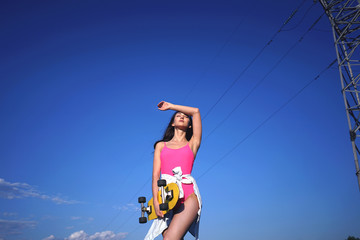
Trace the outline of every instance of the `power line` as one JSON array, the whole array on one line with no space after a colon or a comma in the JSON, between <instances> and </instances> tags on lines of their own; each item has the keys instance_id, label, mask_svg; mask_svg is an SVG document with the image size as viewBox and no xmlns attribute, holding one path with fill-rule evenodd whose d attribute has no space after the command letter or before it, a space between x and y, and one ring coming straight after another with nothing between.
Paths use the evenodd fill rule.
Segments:
<instances>
[{"instance_id":1,"label":"power line","mask_svg":"<svg viewBox=\"0 0 360 240\"><path fill-rule=\"evenodd\" d=\"M106 231L104 230L109 227L115 220L116 219L120 216L121 212L120 210L103 228L102 231ZM127 202L132 202L135 197L136 199L136 197L145 186L150 182L151 178L151 176L142 186L133 196L134 197L131 197L130 201ZM126 223L123 223L123 224L119 226L121 227Z\"/></svg>"},{"instance_id":2,"label":"power line","mask_svg":"<svg viewBox=\"0 0 360 240\"><path fill-rule=\"evenodd\" d=\"M214 62L217 57L219 57L222 52L228 44L232 38L238 30L242 24L243 22L243 20L241 20L241 22L237 25L235 29L230 35L227 40L226 40L222 46L217 52L213 58L211 60L205 69L202 73L198 80L194 83L190 90L187 94L183 100L184 101L187 99L194 89L195 87L205 75L208 70L210 67Z\"/></svg>"},{"instance_id":3,"label":"power line","mask_svg":"<svg viewBox=\"0 0 360 240\"><path fill-rule=\"evenodd\" d=\"M121 223L115 232L117 232L122 228L126 225L125 224L129 222L129 219L131 219L136 215L134 214L138 214L137 210L136 212L135 210L131 215L122 222L122 225Z\"/></svg>"},{"instance_id":4,"label":"power line","mask_svg":"<svg viewBox=\"0 0 360 240\"><path fill-rule=\"evenodd\" d=\"M235 150L244 142L251 136L255 133L271 119L279 112L284 108L292 101L302 92L314 82L327 70L334 64L338 61L335 59L314 78L306 84L291 97L283 104L276 110L272 113L265 119L254 129L247 135L243 138L232 148L227 152L219 159L215 162L203 173L198 177L198 179L202 178L205 175L218 164L222 161Z\"/></svg>"},{"instance_id":5,"label":"power line","mask_svg":"<svg viewBox=\"0 0 360 240\"><path fill-rule=\"evenodd\" d=\"M133 196L128 202L132 202L138 195L143 189L151 180L151 176L145 183ZM130 218L134 217L134 216L137 212L134 211L130 216L126 219L118 226L117 231L118 231L127 223L128 223ZM109 222L102 230L103 232L107 228L119 217L121 212L119 211Z\"/></svg>"},{"instance_id":6,"label":"power line","mask_svg":"<svg viewBox=\"0 0 360 240\"><path fill-rule=\"evenodd\" d=\"M290 15L287 19L282 25L274 34L271 38L256 55L250 62L243 70L240 74L230 85L223 93L218 99L210 108L206 113L203 118L204 120L214 108L222 99L235 84L244 74L252 65L263 52L275 39L275 38L282 30L284 26L288 24L290 20L294 17L297 12L302 6L305 2L307 0L303 0L300 4Z\"/></svg>"},{"instance_id":7,"label":"power line","mask_svg":"<svg viewBox=\"0 0 360 240\"><path fill-rule=\"evenodd\" d=\"M135 228L130 232L127 234L127 238L130 234L131 236L134 232L138 232L136 231L140 228L140 224L138 224L136 228Z\"/></svg>"},{"instance_id":8,"label":"power line","mask_svg":"<svg viewBox=\"0 0 360 240\"><path fill-rule=\"evenodd\" d=\"M226 120L230 118L230 117L242 103L244 103L247 98L260 86L263 82L278 66L283 60L304 38L313 28L319 21L324 14L324 13L318 17L315 21L307 30L287 51L274 65L265 75L263 78L259 80L256 84L241 101L237 104L225 118L205 137L207 138L225 122Z\"/></svg>"},{"instance_id":9,"label":"power line","mask_svg":"<svg viewBox=\"0 0 360 240\"><path fill-rule=\"evenodd\" d=\"M303 16L299 22L293 27L288 29L283 29L283 31L291 31L295 29L303 22L305 18L308 14L312 8L312 7L316 5L316 1L314 1L312 5L306 10Z\"/></svg>"}]
</instances>

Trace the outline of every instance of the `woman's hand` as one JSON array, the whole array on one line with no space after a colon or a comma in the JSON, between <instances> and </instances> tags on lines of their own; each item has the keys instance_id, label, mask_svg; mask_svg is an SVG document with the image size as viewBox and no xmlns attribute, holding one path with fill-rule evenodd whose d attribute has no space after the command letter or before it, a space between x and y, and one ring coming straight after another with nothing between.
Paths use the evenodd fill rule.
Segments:
<instances>
[{"instance_id":1,"label":"woman's hand","mask_svg":"<svg viewBox=\"0 0 360 240\"><path fill-rule=\"evenodd\" d=\"M163 218L164 216L161 210L160 211L159 203L156 201L154 201L155 214L156 214L158 218Z\"/></svg>"},{"instance_id":2,"label":"woman's hand","mask_svg":"<svg viewBox=\"0 0 360 240\"><path fill-rule=\"evenodd\" d=\"M159 110L166 111L164 110L169 110L172 105L173 104L163 101L162 101L157 105Z\"/></svg>"}]
</instances>

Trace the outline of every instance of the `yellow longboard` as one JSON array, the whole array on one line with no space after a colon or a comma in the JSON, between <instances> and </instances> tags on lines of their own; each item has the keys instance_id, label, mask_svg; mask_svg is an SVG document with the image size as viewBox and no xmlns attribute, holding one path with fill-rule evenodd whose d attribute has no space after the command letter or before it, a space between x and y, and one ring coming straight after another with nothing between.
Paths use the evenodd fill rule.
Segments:
<instances>
[{"instance_id":1,"label":"yellow longboard","mask_svg":"<svg viewBox=\"0 0 360 240\"><path fill-rule=\"evenodd\" d=\"M176 206L179 196L179 189L176 183L170 183L165 186L161 187L161 188L158 192L158 198L160 206L160 211L161 209L164 215L174 208ZM139 197L138 202L141 203L141 217L139 218L139 222L142 223L146 223L148 219L149 221L157 218L154 207L153 198L150 199L147 204L147 207L143 206L146 201L146 197ZM143 215L147 212L148 216L147 218ZM162 196L164 193L164 197ZM164 202L163 204L163 200L164 198Z\"/></svg>"}]
</instances>

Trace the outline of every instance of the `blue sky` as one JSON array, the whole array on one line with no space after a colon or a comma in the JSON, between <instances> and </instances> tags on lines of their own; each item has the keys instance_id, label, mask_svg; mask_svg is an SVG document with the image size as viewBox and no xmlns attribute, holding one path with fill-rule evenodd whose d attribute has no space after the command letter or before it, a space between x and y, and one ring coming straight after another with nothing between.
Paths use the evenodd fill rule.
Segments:
<instances>
[{"instance_id":1,"label":"blue sky","mask_svg":"<svg viewBox=\"0 0 360 240\"><path fill-rule=\"evenodd\" d=\"M0 11L1 24L0 87L0 207L0 239L142 239L151 224L138 225L139 209L137 196L151 197L152 144L160 138L172 113L158 111L156 105L160 100L199 107L203 117L203 142L194 165L193 175L197 180L204 201L199 234L202 239L266 239L331 240L344 239L350 235L360 237L360 194L355 175L355 169L338 72L335 66L328 69L291 101L288 101L335 59L331 28L327 17L323 16L314 28L307 30L323 12L321 5L312 1L260 1L255 2L245 1L92 1L2 1ZM301 6L290 21L248 68L249 64L280 28L293 11Z\"/></svg>"}]
</instances>

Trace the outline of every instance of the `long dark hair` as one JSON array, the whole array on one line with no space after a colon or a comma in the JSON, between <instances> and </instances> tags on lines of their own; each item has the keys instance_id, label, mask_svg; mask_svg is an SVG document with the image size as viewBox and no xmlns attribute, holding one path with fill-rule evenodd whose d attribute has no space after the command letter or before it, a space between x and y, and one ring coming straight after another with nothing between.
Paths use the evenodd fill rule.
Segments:
<instances>
[{"instance_id":1,"label":"long dark hair","mask_svg":"<svg viewBox=\"0 0 360 240\"><path fill-rule=\"evenodd\" d=\"M159 142L167 142L171 140L174 136L174 126L171 125L174 123L175 115L180 112L178 111L174 113L167 127L161 140L156 141L154 145L154 150L156 145ZM186 138L189 142L193 134L192 124L192 120L191 116L186 115L189 117L189 125L186 132Z\"/></svg>"}]
</instances>

